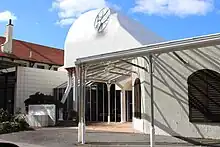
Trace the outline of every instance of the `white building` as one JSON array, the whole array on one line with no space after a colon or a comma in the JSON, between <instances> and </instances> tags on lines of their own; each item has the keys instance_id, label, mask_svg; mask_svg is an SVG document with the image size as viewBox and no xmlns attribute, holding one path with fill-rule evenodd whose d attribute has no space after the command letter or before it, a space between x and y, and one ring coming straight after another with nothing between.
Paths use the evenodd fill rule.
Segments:
<instances>
[{"instance_id":1,"label":"white building","mask_svg":"<svg viewBox=\"0 0 220 147\"><path fill-rule=\"evenodd\" d=\"M116 84L121 90L121 122L125 121L125 90L132 89L132 120L133 128L147 134L151 134L151 146L153 146L154 134L189 137L208 138L220 138L219 134L220 128L220 105L219 92L220 90L219 79L220 34L216 34L166 42L160 37L145 28L133 20L122 14L113 10L107 8L90 11L80 16L71 27L68 33L65 44L65 48L64 67L69 69L74 68L76 69L74 73L75 86L79 80L78 90L75 91L77 98L74 99L79 101L79 111L80 117L79 130L79 141L85 143L84 133L85 129L84 109L85 92L84 94L85 84L92 82L101 82L109 84ZM108 92L108 122L110 122L110 92ZM73 74L69 74L70 80ZM63 99L65 102L65 95Z\"/></svg>"},{"instance_id":2,"label":"white building","mask_svg":"<svg viewBox=\"0 0 220 147\"><path fill-rule=\"evenodd\" d=\"M12 114L19 110L25 112L24 100L28 99L30 95L40 92L49 95L53 95L53 89L67 80L67 76L65 72L57 71L59 67L63 66L64 51L62 49L54 48L19 40L13 38L13 30L14 26L10 19L6 29L4 37L0 36L0 91L1 98L0 103L0 108L7 110Z\"/></svg>"}]
</instances>

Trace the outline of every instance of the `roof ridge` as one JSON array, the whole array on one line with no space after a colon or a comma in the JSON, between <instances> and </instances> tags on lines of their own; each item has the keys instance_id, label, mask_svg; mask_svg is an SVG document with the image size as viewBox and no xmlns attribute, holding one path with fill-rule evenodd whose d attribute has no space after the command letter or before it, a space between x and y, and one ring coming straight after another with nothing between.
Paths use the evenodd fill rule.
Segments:
<instances>
[{"instance_id":1,"label":"roof ridge","mask_svg":"<svg viewBox=\"0 0 220 147\"><path fill-rule=\"evenodd\" d=\"M43 45L41 45L25 41L14 39L13 40L13 58L11 54L6 54L0 51L0 57L4 57L17 59L21 60L32 61L42 63L50 64L54 65L58 65L60 66L64 64L63 61L64 55L64 51L65 50L56 48ZM0 44L5 42L5 37L1 36L0 36ZM29 51L33 51L34 54L31 54L32 53ZM32 55L31 56L33 57L30 57L30 54Z\"/></svg>"},{"instance_id":2,"label":"roof ridge","mask_svg":"<svg viewBox=\"0 0 220 147\"><path fill-rule=\"evenodd\" d=\"M39 44L32 42L30 42L22 40L16 39L12 39L16 41L17 41L31 44L44 47L51 48L52 49L64 51L64 49L60 48L53 47L46 45ZM1 38L5 38L7 37L1 36L0 37Z\"/></svg>"}]
</instances>

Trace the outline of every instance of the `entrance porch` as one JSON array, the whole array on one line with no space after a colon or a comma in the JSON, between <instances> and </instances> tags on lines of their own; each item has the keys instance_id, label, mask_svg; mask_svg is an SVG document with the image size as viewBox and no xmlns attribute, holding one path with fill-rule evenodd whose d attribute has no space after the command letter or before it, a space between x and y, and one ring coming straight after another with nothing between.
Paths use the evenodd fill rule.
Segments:
<instances>
[{"instance_id":1,"label":"entrance porch","mask_svg":"<svg viewBox=\"0 0 220 147\"><path fill-rule=\"evenodd\" d=\"M85 92L85 120L87 124L91 124L105 122L111 123L111 125L112 125L117 122L132 122L132 91L130 90L123 90L115 84L111 84L108 89L108 85L105 83L97 82L93 82L95 83L90 83L86 85ZM74 97L75 92L73 88L72 87L69 94L67 99L64 104L64 108L60 108L62 109L62 113L57 113L57 119L60 121L65 121L67 122L73 120L73 116L74 117L78 116L79 108L79 104L76 99L74 99L75 95ZM62 84L62 86L60 86L54 89L54 95L57 100L61 100L64 93L67 85L66 84ZM76 110L76 114L70 114L74 111L75 112ZM109 119L108 121L108 116L110 116ZM110 93L108 93L108 90L109 90ZM56 111L59 112L59 110Z\"/></svg>"}]
</instances>

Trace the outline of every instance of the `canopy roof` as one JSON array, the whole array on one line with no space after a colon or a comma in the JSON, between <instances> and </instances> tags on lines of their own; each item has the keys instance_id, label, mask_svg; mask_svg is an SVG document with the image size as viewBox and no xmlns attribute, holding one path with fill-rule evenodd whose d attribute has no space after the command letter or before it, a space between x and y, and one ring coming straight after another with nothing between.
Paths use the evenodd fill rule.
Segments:
<instances>
[{"instance_id":1,"label":"canopy roof","mask_svg":"<svg viewBox=\"0 0 220 147\"><path fill-rule=\"evenodd\" d=\"M200 48L209 47L214 47L218 45L220 45L220 33L215 33L217 34L212 34L190 38L183 39L170 41L157 43L153 44L145 45L137 48L133 48L125 50L102 54L92 56L88 56L83 58L79 58L77 59L75 64L77 65L82 64L87 64L87 65L100 63L101 62L108 62L129 58L133 58L146 56L150 54L158 54L172 52L190 49Z\"/></svg>"},{"instance_id":2,"label":"canopy roof","mask_svg":"<svg viewBox=\"0 0 220 147\"><path fill-rule=\"evenodd\" d=\"M94 81L118 83L129 78L134 71L132 71L132 66L135 66L144 70L147 70L146 67L141 67L140 65L136 65L132 63L132 60L138 57L141 57L147 60L144 61L148 62L147 56L151 54L155 56L157 56L163 53L173 52L183 50L199 48L205 48L216 47L220 45L220 34L212 34L210 35L202 36L191 38L184 39L165 42L153 44L127 50L115 52L102 54L93 56L89 56L84 58L80 58L76 61L75 65L83 65L87 68L87 73L86 77L87 81ZM181 57L178 56L178 57L181 61ZM173 54L176 55L178 54Z\"/></svg>"},{"instance_id":3,"label":"canopy roof","mask_svg":"<svg viewBox=\"0 0 220 147\"><path fill-rule=\"evenodd\" d=\"M220 44L220 34L214 34L185 39L159 43L152 44L136 47L130 48L122 48L125 50L119 50L100 52L100 54L96 53L86 57L81 57L77 58L75 64L78 67L75 69L86 69L84 70L78 70L75 82L79 81L78 90L76 90L76 97L79 98L79 117L80 121L78 129L78 142L85 143L85 96L86 98L85 89L85 83L90 81L101 82L106 82L110 83L115 82L120 82L129 77L133 71L132 70L132 66L136 66L144 70L147 70L146 67L141 67L140 65L136 65L131 62L134 59L138 57L146 58L146 61L148 61L146 57L149 56L149 64L150 90L149 94L151 99L150 105L151 113L150 118L151 126L150 124L151 129L150 133L152 137L150 141L151 147L153 147L154 143L155 130L154 126L155 122L154 113L154 95L153 72L153 57L165 53L187 50L201 48L207 49L212 48L219 48ZM110 89L108 95L108 108L110 108ZM110 119L111 113L110 109L108 109L108 121L110 124ZM180 60L182 59L176 54Z\"/></svg>"}]
</instances>

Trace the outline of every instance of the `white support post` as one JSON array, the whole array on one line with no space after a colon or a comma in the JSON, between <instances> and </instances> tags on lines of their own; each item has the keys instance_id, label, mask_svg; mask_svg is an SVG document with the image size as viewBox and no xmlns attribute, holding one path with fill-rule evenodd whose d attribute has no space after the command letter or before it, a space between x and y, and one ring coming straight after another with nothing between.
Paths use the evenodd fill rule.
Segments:
<instances>
[{"instance_id":1,"label":"white support post","mask_svg":"<svg viewBox=\"0 0 220 147\"><path fill-rule=\"evenodd\" d=\"M129 121L129 113L130 111L129 106L128 93L125 92L125 106L126 110L125 114L127 117L127 121Z\"/></svg>"},{"instance_id":2,"label":"white support post","mask_svg":"<svg viewBox=\"0 0 220 147\"><path fill-rule=\"evenodd\" d=\"M125 105L126 107L125 98L126 100L125 95L125 91L123 88L121 91L121 123L127 122L126 121L126 110Z\"/></svg>"},{"instance_id":3,"label":"white support post","mask_svg":"<svg viewBox=\"0 0 220 147\"><path fill-rule=\"evenodd\" d=\"M99 115L99 114L98 109L99 111L98 107L99 103L98 105L98 84L96 84L96 121L98 122L99 117L98 119Z\"/></svg>"},{"instance_id":4,"label":"white support post","mask_svg":"<svg viewBox=\"0 0 220 147\"><path fill-rule=\"evenodd\" d=\"M153 93L154 95L153 90L153 64L152 66L153 62L152 59L152 55L149 55L150 67L149 65L150 77L150 88L151 104L151 123L150 138L150 147L154 147L155 143L155 135L154 120L154 97Z\"/></svg>"},{"instance_id":5,"label":"white support post","mask_svg":"<svg viewBox=\"0 0 220 147\"><path fill-rule=\"evenodd\" d=\"M63 121L63 108L59 108L59 119L57 120L62 121Z\"/></svg>"},{"instance_id":6,"label":"white support post","mask_svg":"<svg viewBox=\"0 0 220 147\"><path fill-rule=\"evenodd\" d=\"M73 89L73 109L76 113L78 109L78 104L77 106L78 101L77 96L77 84L76 75L76 71L74 71L74 75L73 76L74 80Z\"/></svg>"},{"instance_id":7,"label":"white support post","mask_svg":"<svg viewBox=\"0 0 220 147\"><path fill-rule=\"evenodd\" d=\"M110 109L111 111L110 106L110 90L111 84L109 83L107 84L108 96L108 124L110 124L110 116L111 112Z\"/></svg>"},{"instance_id":8,"label":"white support post","mask_svg":"<svg viewBox=\"0 0 220 147\"><path fill-rule=\"evenodd\" d=\"M116 91L117 93L116 88L116 83L115 85L115 97L114 98L115 104L114 108L115 110L114 114L115 112L114 116L115 114L115 122L117 122L117 108L116 110L117 106L117 102L116 95L117 94Z\"/></svg>"},{"instance_id":9,"label":"white support post","mask_svg":"<svg viewBox=\"0 0 220 147\"><path fill-rule=\"evenodd\" d=\"M79 113L78 120L79 121L78 124L78 143L81 143L82 142L81 137L82 136L81 131L81 122L82 124L81 119L81 109L82 111L81 106L82 101L81 97L82 91L81 93L82 89L82 73L81 68L79 68L78 66L76 67L77 79L79 79L79 85L77 87L77 96L79 104L79 108L78 109Z\"/></svg>"},{"instance_id":10,"label":"white support post","mask_svg":"<svg viewBox=\"0 0 220 147\"><path fill-rule=\"evenodd\" d=\"M91 88L92 84L90 87L90 97L89 95L90 99L90 121L92 121L92 86Z\"/></svg>"},{"instance_id":11,"label":"white support post","mask_svg":"<svg viewBox=\"0 0 220 147\"><path fill-rule=\"evenodd\" d=\"M86 94L85 96L86 92L86 82L85 84L86 72L85 67L82 67L82 92L81 90L82 94L82 98L81 96L82 101L81 106L81 136L82 144L85 144L85 98Z\"/></svg>"},{"instance_id":12,"label":"white support post","mask_svg":"<svg viewBox=\"0 0 220 147\"><path fill-rule=\"evenodd\" d=\"M103 116L103 123L105 120L105 87L103 83L103 114L102 112Z\"/></svg>"}]
</instances>

